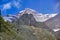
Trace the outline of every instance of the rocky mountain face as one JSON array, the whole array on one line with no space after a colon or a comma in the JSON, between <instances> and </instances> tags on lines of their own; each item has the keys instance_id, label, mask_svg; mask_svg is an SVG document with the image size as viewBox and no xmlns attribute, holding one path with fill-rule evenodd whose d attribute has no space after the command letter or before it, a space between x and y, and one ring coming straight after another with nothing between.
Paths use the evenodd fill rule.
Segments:
<instances>
[{"instance_id":1,"label":"rocky mountain face","mask_svg":"<svg viewBox=\"0 0 60 40\"><path fill-rule=\"evenodd\" d=\"M9 15L6 17L2 17L6 20L5 21L11 22L15 22L20 25L26 25L38 27L43 28L49 29L50 28L46 26L44 22L52 17L53 17L58 14L43 14L45 15L41 14L40 14L34 10L30 9L31 8L27 8L24 10L19 12L16 16L12 16L10 15L9 17Z\"/></svg>"},{"instance_id":2,"label":"rocky mountain face","mask_svg":"<svg viewBox=\"0 0 60 40\"><path fill-rule=\"evenodd\" d=\"M43 28L48 28L45 24L41 22L37 22L33 16L32 14L23 14L16 22L17 24L22 25L26 25L38 27Z\"/></svg>"},{"instance_id":3,"label":"rocky mountain face","mask_svg":"<svg viewBox=\"0 0 60 40\"><path fill-rule=\"evenodd\" d=\"M45 22L46 26L47 26L55 32L53 33L57 36L60 36L60 13L54 17L50 19Z\"/></svg>"},{"instance_id":4,"label":"rocky mountain face","mask_svg":"<svg viewBox=\"0 0 60 40\"><path fill-rule=\"evenodd\" d=\"M52 18L46 21L45 23L49 28L54 29L60 29L60 12L59 14Z\"/></svg>"}]
</instances>

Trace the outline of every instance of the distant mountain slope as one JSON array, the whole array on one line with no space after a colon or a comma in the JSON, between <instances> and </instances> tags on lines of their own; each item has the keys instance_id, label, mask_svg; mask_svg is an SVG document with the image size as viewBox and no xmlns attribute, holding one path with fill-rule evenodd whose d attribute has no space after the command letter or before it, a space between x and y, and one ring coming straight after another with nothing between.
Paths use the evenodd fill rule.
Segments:
<instances>
[{"instance_id":1,"label":"distant mountain slope","mask_svg":"<svg viewBox=\"0 0 60 40\"><path fill-rule=\"evenodd\" d=\"M59 40L60 40L60 13L54 17L50 19L45 22L46 26L47 26L54 31L54 33L58 38L59 36Z\"/></svg>"},{"instance_id":2,"label":"distant mountain slope","mask_svg":"<svg viewBox=\"0 0 60 40\"><path fill-rule=\"evenodd\" d=\"M9 16L4 16L3 18L5 21L12 22L17 20L19 18L15 15L7 15Z\"/></svg>"},{"instance_id":3,"label":"distant mountain slope","mask_svg":"<svg viewBox=\"0 0 60 40\"><path fill-rule=\"evenodd\" d=\"M45 23L49 28L54 29L60 29L60 12L59 14L52 18L46 21Z\"/></svg>"}]
</instances>

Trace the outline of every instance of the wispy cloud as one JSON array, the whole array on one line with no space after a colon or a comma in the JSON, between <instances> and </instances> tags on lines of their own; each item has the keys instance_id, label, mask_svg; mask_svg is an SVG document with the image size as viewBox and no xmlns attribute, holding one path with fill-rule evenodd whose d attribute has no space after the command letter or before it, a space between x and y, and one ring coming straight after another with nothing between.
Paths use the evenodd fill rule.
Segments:
<instances>
[{"instance_id":1,"label":"wispy cloud","mask_svg":"<svg viewBox=\"0 0 60 40\"><path fill-rule=\"evenodd\" d=\"M57 2L56 7L57 10L60 5L60 2Z\"/></svg>"},{"instance_id":2,"label":"wispy cloud","mask_svg":"<svg viewBox=\"0 0 60 40\"><path fill-rule=\"evenodd\" d=\"M13 1L13 5L17 8L19 9L21 5L21 0L16 0L18 1L14 0Z\"/></svg>"},{"instance_id":3,"label":"wispy cloud","mask_svg":"<svg viewBox=\"0 0 60 40\"><path fill-rule=\"evenodd\" d=\"M11 3L8 3L3 5L3 10L10 9L11 7Z\"/></svg>"},{"instance_id":4,"label":"wispy cloud","mask_svg":"<svg viewBox=\"0 0 60 40\"><path fill-rule=\"evenodd\" d=\"M59 0L56 4L55 8L56 12L60 12L60 2Z\"/></svg>"},{"instance_id":5,"label":"wispy cloud","mask_svg":"<svg viewBox=\"0 0 60 40\"><path fill-rule=\"evenodd\" d=\"M21 5L21 0L9 0L11 1L6 0L2 0L2 2L6 2L6 3L2 3L4 4L0 5L0 8L3 16L4 15L5 15L11 11L15 12L12 10L11 9L15 8L16 12L17 11L20 9ZM8 12L6 11L11 10ZM7 1L8 1L9 2L7 2Z\"/></svg>"},{"instance_id":6,"label":"wispy cloud","mask_svg":"<svg viewBox=\"0 0 60 40\"><path fill-rule=\"evenodd\" d=\"M13 0L8 3L2 5L2 9L5 10L9 9L13 6L19 9L21 5L20 2L21 4L21 0Z\"/></svg>"}]
</instances>

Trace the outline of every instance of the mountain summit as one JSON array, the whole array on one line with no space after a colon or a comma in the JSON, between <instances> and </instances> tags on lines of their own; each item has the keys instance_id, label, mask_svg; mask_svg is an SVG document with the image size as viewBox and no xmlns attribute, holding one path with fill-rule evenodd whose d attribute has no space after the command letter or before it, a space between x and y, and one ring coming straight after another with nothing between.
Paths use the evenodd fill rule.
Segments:
<instances>
[{"instance_id":1,"label":"mountain summit","mask_svg":"<svg viewBox=\"0 0 60 40\"><path fill-rule=\"evenodd\" d=\"M32 9L28 8L26 8L26 9L21 11L16 15L19 16L20 16L24 14L32 14L37 22L43 22L51 18L52 17L56 16L57 14L58 13L52 14L45 14L39 13L36 11Z\"/></svg>"}]
</instances>

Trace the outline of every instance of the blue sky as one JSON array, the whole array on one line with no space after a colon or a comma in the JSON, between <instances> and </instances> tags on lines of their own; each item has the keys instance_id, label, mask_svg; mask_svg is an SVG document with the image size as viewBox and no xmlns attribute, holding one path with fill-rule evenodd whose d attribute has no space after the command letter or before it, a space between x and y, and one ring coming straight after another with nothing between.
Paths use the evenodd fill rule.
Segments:
<instances>
[{"instance_id":1,"label":"blue sky","mask_svg":"<svg viewBox=\"0 0 60 40\"><path fill-rule=\"evenodd\" d=\"M9 14L15 15L16 14L20 11L25 9L26 8L30 8L35 10L39 12L40 13L46 14L47 13L56 13L57 12L57 8L56 3L60 1L58 0L59 1L55 0L0 0L0 8L2 12L2 14L3 16Z\"/></svg>"}]
</instances>

